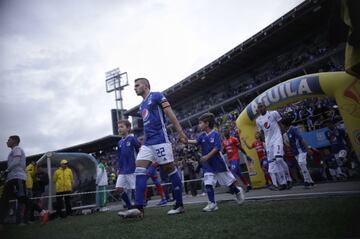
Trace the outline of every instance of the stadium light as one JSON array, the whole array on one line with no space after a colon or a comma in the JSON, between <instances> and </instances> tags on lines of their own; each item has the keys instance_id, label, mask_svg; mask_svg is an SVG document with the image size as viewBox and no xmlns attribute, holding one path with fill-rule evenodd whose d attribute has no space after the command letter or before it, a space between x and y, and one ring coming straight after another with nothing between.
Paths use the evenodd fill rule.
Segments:
<instances>
[{"instance_id":1,"label":"stadium light","mask_svg":"<svg viewBox=\"0 0 360 239\"><path fill-rule=\"evenodd\" d=\"M124 87L128 86L128 77L127 72L123 72L122 74L119 68L116 68L112 70L105 73L106 77L105 83L106 83L106 93L115 92L116 111L117 121L121 119L123 119L123 106L122 91Z\"/></svg>"}]
</instances>

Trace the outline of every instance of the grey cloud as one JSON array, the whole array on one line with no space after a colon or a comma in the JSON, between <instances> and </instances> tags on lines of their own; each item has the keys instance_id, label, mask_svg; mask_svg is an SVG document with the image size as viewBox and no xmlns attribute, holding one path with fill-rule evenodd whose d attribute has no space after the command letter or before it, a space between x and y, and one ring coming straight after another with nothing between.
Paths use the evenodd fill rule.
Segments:
<instances>
[{"instance_id":1,"label":"grey cloud","mask_svg":"<svg viewBox=\"0 0 360 239\"><path fill-rule=\"evenodd\" d=\"M103 81L100 80L94 83L92 79L94 74L94 70L88 69L76 74L78 68L85 64L92 64L87 59L96 58L91 51L84 51L80 49L79 52L65 53L61 55L43 54L43 58L33 58L29 57L22 61L11 71L4 71L0 78L2 86L0 90L0 97L1 101L0 108L1 112L0 119L0 139L6 140L10 134L19 134L23 139L23 146L30 154L53 150L92 140L97 137L101 137L105 134L110 134L111 127L109 122L110 110L100 106L106 104L101 97L105 96ZM4 143L0 148L0 160L4 160L7 150ZM94 116L105 118L99 123L87 122ZM91 92L101 96L97 101L92 98Z\"/></svg>"}]
</instances>

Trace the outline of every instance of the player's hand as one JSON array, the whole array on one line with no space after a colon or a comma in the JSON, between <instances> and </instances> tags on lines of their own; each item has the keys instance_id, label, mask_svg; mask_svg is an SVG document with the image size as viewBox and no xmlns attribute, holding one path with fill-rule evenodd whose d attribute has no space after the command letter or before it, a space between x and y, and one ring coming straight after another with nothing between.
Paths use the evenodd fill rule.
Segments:
<instances>
[{"instance_id":1,"label":"player's hand","mask_svg":"<svg viewBox=\"0 0 360 239\"><path fill-rule=\"evenodd\" d=\"M180 140L183 144L188 144L188 138L186 137L181 137Z\"/></svg>"},{"instance_id":2,"label":"player's hand","mask_svg":"<svg viewBox=\"0 0 360 239\"><path fill-rule=\"evenodd\" d=\"M189 143L188 142L188 139L184 132L180 132L179 135L180 141L185 144Z\"/></svg>"},{"instance_id":3,"label":"player's hand","mask_svg":"<svg viewBox=\"0 0 360 239\"><path fill-rule=\"evenodd\" d=\"M319 153L321 152L317 149L316 148L312 148L313 151L317 153Z\"/></svg>"},{"instance_id":4,"label":"player's hand","mask_svg":"<svg viewBox=\"0 0 360 239\"><path fill-rule=\"evenodd\" d=\"M307 152L309 155L313 155L315 153L313 152L318 152L318 150L317 149L310 146L307 147Z\"/></svg>"},{"instance_id":5,"label":"player's hand","mask_svg":"<svg viewBox=\"0 0 360 239\"><path fill-rule=\"evenodd\" d=\"M203 163L208 160L208 157L204 156L203 155L200 159L200 162Z\"/></svg>"}]
</instances>

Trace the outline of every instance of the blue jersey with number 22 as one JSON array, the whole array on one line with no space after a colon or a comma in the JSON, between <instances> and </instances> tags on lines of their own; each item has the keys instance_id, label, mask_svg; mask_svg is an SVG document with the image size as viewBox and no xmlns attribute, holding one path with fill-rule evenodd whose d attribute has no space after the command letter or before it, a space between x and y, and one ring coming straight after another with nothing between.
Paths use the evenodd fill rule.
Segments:
<instances>
[{"instance_id":1,"label":"blue jersey with number 22","mask_svg":"<svg viewBox=\"0 0 360 239\"><path fill-rule=\"evenodd\" d=\"M162 104L167 103L167 100L163 94L159 92L150 92L148 96L144 99L139 108L141 116L143 120L144 128L144 132L145 136L144 145L153 145L165 143L170 143L167 133L165 125L165 119Z\"/></svg>"}]
</instances>

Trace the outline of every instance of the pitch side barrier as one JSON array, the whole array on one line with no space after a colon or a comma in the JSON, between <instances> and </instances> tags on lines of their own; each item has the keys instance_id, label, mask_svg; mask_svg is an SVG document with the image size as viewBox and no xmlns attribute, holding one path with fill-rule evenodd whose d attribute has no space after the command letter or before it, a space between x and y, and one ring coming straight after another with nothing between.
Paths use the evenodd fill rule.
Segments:
<instances>
[{"instance_id":1,"label":"pitch side barrier","mask_svg":"<svg viewBox=\"0 0 360 239\"><path fill-rule=\"evenodd\" d=\"M257 106L259 102L263 103L271 110L287 104L316 96L329 96L334 97L338 106L340 114L342 117L354 150L355 150L358 160L360 160L360 80L344 72L329 72L327 73L321 73L306 75L288 80L277 85L267 90L258 96L244 109L236 120L236 124L242 137L249 142L253 142L255 138L256 128L255 118ZM264 176L260 166L259 160L255 160L254 167L256 174L251 176L252 185L256 188L265 186L265 181ZM249 150L245 148L245 151L253 158L258 159L255 149Z\"/></svg>"},{"instance_id":2,"label":"pitch side barrier","mask_svg":"<svg viewBox=\"0 0 360 239\"><path fill-rule=\"evenodd\" d=\"M95 199L97 191L90 191L86 192L76 192L60 195L63 196L69 196L72 204L72 210L77 213L81 213L83 209L84 210L93 209L97 207ZM34 200L38 200L38 204L40 201L43 206L50 202L55 201L56 197L60 197L57 195L42 195L44 196L32 197L29 199ZM119 194L115 188L110 189L106 189L105 191L108 195L107 196L108 199L112 199L114 203L114 201L120 201L122 200L115 196ZM204 178L196 178L198 179L186 180L182 179L183 188L185 183L196 182L202 182ZM15 199L9 201L13 204L10 208L17 208L19 202ZM52 206L48 207L44 206L52 213L56 211ZM162 186L171 186L173 183L161 183ZM154 184L148 184L147 187L154 188L157 186ZM109 201L109 205L111 204Z\"/></svg>"}]
</instances>

